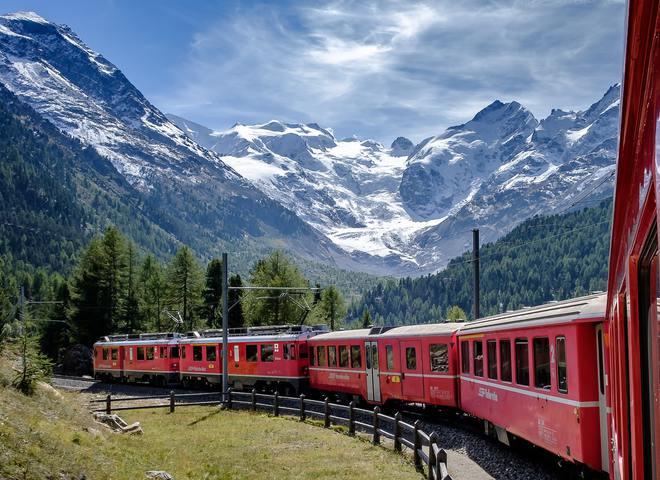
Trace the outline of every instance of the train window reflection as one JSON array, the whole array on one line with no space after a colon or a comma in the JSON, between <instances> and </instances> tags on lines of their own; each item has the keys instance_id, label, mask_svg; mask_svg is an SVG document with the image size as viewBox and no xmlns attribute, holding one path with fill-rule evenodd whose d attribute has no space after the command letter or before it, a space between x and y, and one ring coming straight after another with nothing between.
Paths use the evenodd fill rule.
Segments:
<instances>
[{"instance_id":1,"label":"train window reflection","mask_svg":"<svg viewBox=\"0 0 660 480\"><path fill-rule=\"evenodd\" d=\"M568 393L567 373L566 350L565 342L566 343L565 337L557 337L556 342L556 353L557 375L558 391L564 393ZM602 381L602 373L601 375L601 390L604 395L604 387ZM599 335L601 335L602 331L598 331ZM599 347L600 349L600 342ZM602 352L601 357L602 359Z\"/></svg>"},{"instance_id":2,"label":"train window reflection","mask_svg":"<svg viewBox=\"0 0 660 480\"><path fill-rule=\"evenodd\" d=\"M258 358L258 352L257 345L246 345L246 361L251 362L257 362Z\"/></svg>"},{"instance_id":3,"label":"train window reflection","mask_svg":"<svg viewBox=\"0 0 660 480\"><path fill-rule=\"evenodd\" d=\"M430 360L430 366L432 372L437 372L444 373L448 372L448 348L447 344L432 344L429 346Z\"/></svg>"},{"instance_id":4,"label":"train window reflection","mask_svg":"<svg viewBox=\"0 0 660 480\"><path fill-rule=\"evenodd\" d=\"M511 359L511 343L509 339L505 340L500 340L500 370L501 380L510 382L512 380Z\"/></svg>"},{"instance_id":5,"label":"train window reflection","mask_svg":"<svg viewBox=\"0 0 660 480\"><path fill-rule=\"evenodd\" d=\"M470 371L469 345L469 341L462 341L461 344L461 369L462 373L469 373Z\"/></svg>"},{"instance_id":6,"label":"train window reflection","mask_svg":"<svg viewBox=\"0 0 660 480\"><path fill-rule=\"evenodd\" d=\"M337 366L337 351L336 346L328 346L328 366L333 367Z\"/></svg>"},{"instance_id":7,"label":"train window reflection","mask_svg":"<svg viewBox=\"0 0 660 480\"><path fill-rule=\"evenodd\" d=\"M216 361L217 356L216 347L214 346L207 346L206 349L206 360L212 362Z\"/></svg>"},{"instance_id":8,"label":"train window reflection","mask_svg":"<svg viewBox=\"0 0 660 480\"><path fill-rule=\"evenodd\" d=\"M137 360L145 360L144 347L137 347Z\"/></svg>"},{"instance_id":9,"label":"train window reflection","mask_svg":"<svg viewBox=\"0 0 660 480\"><path fill-rule=\"evenodd\" d=\"M155 357L155 347L147 347L146 354L146 359L149 360L153 360Z\"/></svg>"},{"instance_id":10,"label":"train window reflection","mask_svg":"<svg viewBox=\"0 0 660 480\"><path fill-rule=\"evenodd\" d=\"M529 353L528 340L520 338L515 340L516 383L523 385L529 385Z\"/></svg>"},{"instance_id":11,"label":"train window reflection","mask_svg":"<svg viewBox=\"0 0 660 480\"><path fill-rule=\"evenodd\" d=\"M273 362L274 360L274 346L271 344L265 344L261 345L261 361L264 362Z\"/></svg>"},{"instance_id":12,"label":"train window reflection","mask_svg":"<svg viewBox=\"0 0 660 480\"><path fill-rule=\"evenodd\" d=\"M391 345L386 345L386 362L387 370L391 372L394 368L394 361L393 346Z\"/></svg>"},{"instance_id":13,"label":"train window reflection","mask_svg":"<svg viewBox=\"0 0 660 480\"><path fill-rule=\"evenodd\" d=\"M193 361L201 361L203 360L202 355L202 347L200 346L193 346Z\"/></svg>"},{"instance_id":14,"label":"train window reflection","mask_svg":"<svg viewBox=\"0 0 660 480\"><path fill-rule=\"evenodd\" d=\"M550 367L550 355L549 340L546 336L541 338L537 338L533 339L534 353L535 387L547 390L551 388Z\"/></svg>"},{"instance_id":15,"label":"train window reflection","mask_svg":"<svg viewBox=\"0 0 660 480\"><path fill-rule=\"evenodd\" d=\"M361 368L361 350L360 346L351 346L351 367L354 368Z\"/></svg>"},{"instance_id":16,"label":"train window reflection","mask_svg":"<svg viewBox=\"0 0 660 480\"><path fill-rule=\"evenodd\" d=\"M483 345L482 341L473 341L473 346L474 368L474 376L483 376Z\"/></svg>"},{"instance_id":17,"label":"train window reflection","mask_svg":"<svg viewBox=\"0 0 660 480\"><path fill-rule=\"evenodd\" d=\"M487 340L487 359L488 373L488 377L492 379L497 379L497 344L495 340Z\"/></svg>"},{"instance_id":18,"label":"train window reflection","mask_svg":"<svg viewBox=\"0 0 660 480\"><path fill-rule=\"evenodd\" d=\"M416 349L413 347L407 347L406 350L406 365L408 370L416 370Z\"/></svg>"},{"instance_id":19,"label":"train window reflection","mask_svg":"<svg viewBox=\"0 0 660 480\"><path fill-rule=\"evenodd\" d=\"M347 368L348 366L348 362L349 356L348 352L348 348L349 347L341 345L343 346L339 346L339 366L342 367Z\"/></svg>"},{"instance_id":20,"label":"train window reflection","mask_svg":"<svg viewBox=\"0 0 660 480\"><path fill-rule=\"evenodd\" d=\"M317 348L317 352L318 366L326 366L326 350L325 346L320 346L318 347Z\"/></svg>"}]
</instances>

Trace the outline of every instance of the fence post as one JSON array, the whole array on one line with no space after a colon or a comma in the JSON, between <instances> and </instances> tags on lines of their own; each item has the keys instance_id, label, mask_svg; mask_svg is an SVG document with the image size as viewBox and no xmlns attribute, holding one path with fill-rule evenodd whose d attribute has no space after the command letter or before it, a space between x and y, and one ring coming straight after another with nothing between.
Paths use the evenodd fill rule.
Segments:
<instances>
[{"instance_id":1,"label":"fence post","mask_svg":"<svg viewBox=\"0 0 660 480\"><path fill-rule=\"evenodd\" d=\"M354 410L356 402L354 400L349 403L349 428L348 435L350 436L354 436L355 434L355 414Z\"/></svg>"},{"instance_id":2,"label":"fence post","mask_svg":"<svg viewBox=\"0 0 660 480\"><path fill-rule=\"evenodd\" d=\"M305 421L306 417L305 409L305 405L304 400L305 400L305 396L306 395L302 394L300 396L300 421Z\"/></svg>"},{"instance_id":3,"label":"fence post","mask_svg":"<svg viewBox=\"0 0 660 480\"><path fill-rule=\"evenodd\" d=\"M226 403L227 409L231 410L232 408L232 390L230 386L227 390L226 397Z\"/></svg>"},{"instance_id":4,"label":"fence post","mask_svg":"<svg viewBox=\"0 0 660 480\"><path fill-rule=\"evenodd\" d=\"M436 476L440 473L437 467L437 461L435 453L434 447L437 443L437 436L436 432L432 432L430 436L429 448L429 452L428 459L429 457L428 470L428 480L435 480ZM435 475L433 474L435 470Z\"/></svg>"},{"instance_id":5,"label":"fence post","mask_svg":"<svg viewBox=\"0 0 660 480\"><path fill-rule=\"evenodd\" d=\"M276 391L274 395L274 401L273 405L274 415L275 417L279 416L279 395L277 391Z\"/></svg>"},{"instance_id":6,"label":"fence post","mask_svg":"<svg viewBox=\"0 0 660 480\"><path fill-rule=\"evenodd\" d=\"M251 405L252 411L256 411L256 389L253 388L251 394Z\"/></svg>"},{"instance_id":7,"label":"fence post","mask_svg":"<svg viewBox=\"0 0 660 480\"><path fill-rule=\"evenodd\" d=\"M172 391L170 391L170 405L169 410L170 408L170 413L173 413L175 410L175 393L172 389Z\"/></svg>"},{"instance_id":8,"label":"fence post","mask_svg":"<svg viewBox=\"0 0 660 480\"><path fill-rule=\"evenodd\" d=\"M421 458L419 451L422 447L422 444L420 432L420 421L416 420L414 423L414 440L413 438L414 450L413 455L415 468L421 471L423 466Z\"/></svg>"},{"instance_id":9,"label":"fence post","mask_svg":"<svg viewBox=\"0 0 660 480\"><path fill-rule=\"evenodd\" d=\"M436 469L438 473L438 477L442 471L441 466L442 463L444 463L446 467L447 459L447 455L445 450L444 449L440 449L437 456L436 457ZM443 478L439 480L445 480L446 477Z\"/></svg>"},{"instance_id":10,"label":"fence post","mask_svg":"<svg viewBox=\"0 0 660 480\"><path fill-rule=\"evenodd\" d=\"M401 434L401 428L400 423L402 419L402 415L397 411L394 418L395 419L394 426L394 449L398 452L402 452L402 445L400 440Z\"/></svg>"},{"instance_id":11,"label":"fence post","mask_svg":"<svg viewBox=\"0 0 660 480\"><path fill-rule=\"evenodd\" d=\"M109 393L106 398L106 414L110 415L112 411L111 408L111 396Z\"/></svg>"},{"instance_id":12,"label":"fence post","mask_svg":"<svg viewBox=\"0 0 660 480\"><path fill-rule=\"evenodd\" d=\"M330 427L330 415L329 398L326 396L324 400L324 425L325 429Z\"/></svg>"},{"instance_id":13,"label":"fence post","mask_svg":"<svg viewBox=\"0 0 660 480\"><path fill-rule=\"evenodd\" d=\"M380 410L379 406L375 406L373 413L373 437L372 442L375 446L380 444L380 435L379 431L380 425L380 417L379 419Z\"/></svg>"}]
</instances>

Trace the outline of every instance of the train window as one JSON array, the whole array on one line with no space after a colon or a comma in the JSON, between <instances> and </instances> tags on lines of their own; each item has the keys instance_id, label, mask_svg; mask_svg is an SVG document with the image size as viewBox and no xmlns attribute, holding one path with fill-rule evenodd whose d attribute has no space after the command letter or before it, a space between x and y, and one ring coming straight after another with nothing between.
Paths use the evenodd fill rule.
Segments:
<instances>
[{"instance_id":1,"label":"train window","mask_svg":"<svg viewBox=\"0 0 660 480\"><path fill-rule=\"evenodd\" d=\"M535 387L547 390L551 388L550 367L550 353L549 340L546 336L541 338L534 338L533 342L534 352Z\"/></svg>"},{"instance_id":2,"label":"train window","mask_svg":"<svg viewBox=\"0 0 660 480\"><path fill-rule=\"evenodd\" d=\"M182 359L186 359L186 346L181 346L181 357Z\"/></svg>"},{"instance_id":3,"label":"train window","mask_svg":"<svg viewBox=\"0 0 660 480\"><path fill-rule=\"evenodd\" d=\"M430 356L430 367L432 372L439 372L444 373L448 372L448 345L443 343L444 344L432 344L429 346Z\"/></svg>"},{"instance_id":4,"label":"train window","mask_svg":"<svg viewBox=\"0 0 660 480\"><path fill-rule=\"evenodd\" d=\"M129 356L129 360L132 361L133 361L133 349L131 346L129 349L128 347Z\"/></svg>"},{"instance_id":5,"label":"train window","mask_svg":"<svg viewBox=\"0 0 660 480\"><path fill-rule=\"evenodd\" d=\"M144 347L137 347L137 360L145 360Z\"/></svg>"},{"instance_id":6,"label":"train window","mask_svg":"<svg viewBox=\"0 0 660 480\"><path fill-rule=\"evenodd\" d=\"M483 376L483 345L482 341L473 341L473 348L474 370L474 376Z\"/></svg>"},{"instance_id":7,"label":"train window","mask_svg":"<svg viewBox=\"0 0 660 480\"><path fill-rule=\"evenodd\" d=\"M324 346L320 346L318 347L317 348L317 352L318 366L326 366L326 347Z\"/></svg>"},{"instance_id":8,"label":"train window","mask_svg":"<svg viewBox=\"0 0 660 480\"><path fill-rule=\"evenodd\" d=\"M415 347L407 347L406 350L406 366L408 370L416 370L416 351Z\"/></svg>"},{"instance_id":9,"label":"train window","mask_svg":"<svg viewBox=\"0 0 660 480\"><path fill-rule=\"evenodd\" d=\"M159 350L159 356L161 359L167 357L167 348L165 347L160 347Z\"/></svg>"},{"instance_id":10,"label":"train window","mask_svg":"<svg viewBox=\"0 0 660 480\"><path fill-rule=\"evenodd\" d=\"M261 347L261 361L264 362L273 362L274 360L274 346L271 344L262 344Z\"/></svg>"},{"instance_id":11,"label":"train window","mask_svg":"<svg viewBox=\"0 0 660 480\"><path fill-rule=\"evenodd\" d=\"M339 366L342 367L346 368L348 367L349 359L348 347L341 345L343 346L339 346Z\"/></svg>"},{"instance_id":12,"label":"train window","mask_svg":"<svg viewBox=\"0 0 660 480\"><path fill-rule=\"evenodd\" d=\"M155 347L147 347L146 354L146 359L149 360L153 360L155 357Z\"/></svg>"},{"instance_id":13,"label":"train window","mask_svg":"<svg viewBox=\"0 0 660 480\"><path fill-rule=\"evenodd\" d=\"M283 344L283 358L284 360L288 360L289 358L289 345L287 344Z\"/></svg>"},{"instance_id":14,"label":"train window","mask_svg":"<svg viewBox=\"0 0 660 480\"><path fill-rule=\"evenodd\" d=\"M519 338L515 340L516 383L523 385L529 385L529 354L528 339Z\"/></svg>"},{"instance_id":15,"label":"train window","mask_svg":"<svg viewBox=\"0 0 660 480\"><path fill-rule=\"evenodd\" d=\"M114 348L112 349L111 350L111 359L113 360L117 360L118 358L118 349Z\"/></svg>"},{"instance_id":16,"label":"train window","mask_svg":"<svg viewBox=\"0 0 660 480\"><path fill-rule=\"evenodd\" d=\"M504 381L511 382L512 378L511 359L511 344L510 340L506 339L507 340L500 340L500 370L501 380Z\"/></svg>"},{"instance_id":17,"label":"train window","mask_svg":"<svg viewBox=\"0 0 660 480\"><path fill-rule=\"evenodd\" d=\"M212 362L216 361L217 355L217 353L216 346L206 346L206 360Z\"/></svg>"},{"instance_id":18,"label":"train window","mask_svg":"<svg viewBox=\"0 0 660 480\"><path fill-rule=\"evenodd\" d=\"M557 373L557 387L559 392L564 393L568 393L567 373L566 350L566 342L565 337L561 336L556 338L556 349L555 353L556 357ZM604 394L604 390L601 384L601 390Z\"/></svg>"},{"instance_id":19,"label":"train window","mask_svg":"<svg viewBox=\"0 0 660 480\"><path fill-rule=\"evenodd\" d=\"M493 379L498 379L497 370L497 344L496 340L487 340L487 358L488 378Z\"/></svg>"},{"instance_id":20,"label":"train window","mask_svg":"<svg viewBox=\"0 0 660 480\"><path fill-rule=\"evenodd\" d=\"M310 353L310 365L314 366L316 363L316 358L315 354L316 352L316 348L312 346L309 351Z\"/></svg>"},{"instance_id":21,"label":"train window","mask_svg":"<svg viewBox=\"0 0 660 480\"><path fill-rule=\"evenodd\" d=\"M361 368L361 350L360 346L351 346L351 367L354 368Z\"/></svg>"},{"instance_id":22,"label":"train window","mask_svg":"<svg viewBox=\"0 0 660 480\"><path fill-rule=\"evenodd\" d=\"M462 373L469 373L470 371L469 347L469 342L464 340L461 344L461 369Z\"/></svg>"},{"instance_id":23,"label":"train window","mask_svg":"<svg viewBox=\"0 0 660 480\"><path fill-rule=\"evenodd\" d=\"M258 358L258 346L256 345L246 345L246 361L251 362L257 362Z\"/></svg>"},{"instance_id":24,"label":"train window","mask_svg":"<svg viewBox=\"0 0 660 480\"><path fill-rule=\"evenodd\" d=\"M170 352L170 358L177 359L179 358L179 347L177 346L173 346L175 347L171 347Z\"/></svg>"},{"instance_id":25,"label":"train window","mask_svg":"<svg viewBox=\"0 0 660 480\"><path fill-rule=\"evenodd\" d=\"M307 345L305 344L300 344L299 347L299 357L300 359L304 359L308 358L308 352Z\"/></svg>"},{"instance_id":26,"label":"train window","mask_svg":"<svg viewBox=\"0 0 660 480\"><path fill-rule=\"evenodd\" d=\"M337 365L337 351L336 346L328 346L328 366L332 367L336 367Z\"/></svg>"},{"instance_id":27,"label":"train window","mask_svg":"<svg viewBox=\"0 0 660 480\"><path fill-rule=\"evenodd\" d=\"M289 358L292 359L296 359L295 349L295 345L296 344L293 343L289 344Z\"/></svg>"},{"instance_id":28,"label":"train window","mask_svg":"<svg viewBox=\"0 0 660 480\"><path fill-rule=\"evenodd\" d=\"M379 368L378 349L377 344L373 343L371 348L371 352L372 368L378 370Z\"/></svg>"},{"instance_id":29,"label":"train window","mask_svg":"<svg viewBox=\"0 0 660 480\"><path fill-rule=\"evenodd\" d=\"M193 361L201 361L203 360L202 355L202 346L193 346Z\"/></svg>"},{"instance_id":30,"label":"train window","mask_svg":"<svg viewBox=\"0 0 660 480\"><path fill-rule=\"evenodd\" d=\"M394 368L394 359L393 346L391 345L386 345L386 362L387 370L391 372Z\"/></svg>"},{"instance_id":31,"label":"train window","mask_svg":"<svg viewBox=\"0 0 660 480\"><path fill-rule=\"evenodd\" d=\"M102 352L102 356L103 360L108 360L109 358L109 349L107 348L103 348Z\"/></svg>"}]
</instances>

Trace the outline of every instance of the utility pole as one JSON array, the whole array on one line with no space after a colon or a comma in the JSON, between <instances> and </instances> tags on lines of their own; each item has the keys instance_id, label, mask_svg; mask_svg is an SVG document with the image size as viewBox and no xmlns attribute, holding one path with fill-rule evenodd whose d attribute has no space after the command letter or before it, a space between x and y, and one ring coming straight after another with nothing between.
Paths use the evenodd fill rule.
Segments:
<instances>
[{"instance_id":1,"label":"utility pole","mask_svg":"<svg viewBox=\"0 0 660 480\"><path fill-rule=\"evenodd\" d=\"M479 229L472 229L473 237L473 247L472 251L473 273L473 315L474 321L480 317L480 271L479 248Z\"/></svg>"},{"instance_id":2,"label":"utility pole","mask_svg":"<svg viewBox=\"0 0 660 480\"><path fill-rule=\"evenodd\" d=\"M225 396L229 386L228 381L228 318L229 314L228 295L228 254L223 252L222 257L221 281L222 289L222 308L223 306L222 315L223 341L222 346L222 388L223 394L222 396L223 404L226 400Z\"/></svg>"},{"instance_id":3,"label":"utility pole","mask_svg":"<svg viewBox=\"0 0 660 480\"><path fill-rule=\"evenodd\" d=\"M27 375L27 330L25 318L25 305L24 286L21 285L20 289L19 304L19 320L21 325L22 343L22 379L21 383L25 382Z\"/></svg>"}]
</instances>

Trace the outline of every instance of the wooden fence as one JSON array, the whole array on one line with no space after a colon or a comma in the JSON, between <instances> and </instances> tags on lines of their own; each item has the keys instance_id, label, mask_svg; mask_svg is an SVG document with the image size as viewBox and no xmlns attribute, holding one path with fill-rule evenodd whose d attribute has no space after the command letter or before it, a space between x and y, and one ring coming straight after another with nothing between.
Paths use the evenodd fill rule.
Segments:
<instances>
[{"instance_id":1,"label":"wooden fence","mask_svg":"<svg viewBox=\"0 0 660 480\"><path fill-rule=\"evenodd\" d=\"M421 428L419 420L412 424L404 422L400 413L396 413L393 417L382 414L378 405L372 410L357 408L354 400L347 405L330 403L327 397L324 401L305 398L304 393L297 397L289 397L253 392L240 392L229 389L223 401L221 392L207 393L177 394L172 390L169 395L165 395L113 398L110 394L104 399L90 400L95 404L105 404L104 408L92 410L96 412L104 412L108 414L117 411L162 408L166 408L173 413L177 407L207 405L222 405L229 409L243 408L253 411L265 411L275 416L286 415L298 417L300 421L305 421L309 418L321 419L325 428L329 428L332 423L347 426L349 436L354 436L357 429L371 435L373 445L382 445L381 436L392 440L394 451L402 452L404 446L412 451L414 464L420 472L427 466L428 480L452 480L447 470L447 456L445 450L439 447L437 433L426 434ZM118 403L134 402L145 400L162 400L163 403L140 405L114 406ZM219 396L216 400L194 401L194 398ZM388 430L387 425L393 427Z\"/></svg>"}]
</instances>

